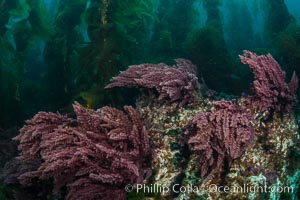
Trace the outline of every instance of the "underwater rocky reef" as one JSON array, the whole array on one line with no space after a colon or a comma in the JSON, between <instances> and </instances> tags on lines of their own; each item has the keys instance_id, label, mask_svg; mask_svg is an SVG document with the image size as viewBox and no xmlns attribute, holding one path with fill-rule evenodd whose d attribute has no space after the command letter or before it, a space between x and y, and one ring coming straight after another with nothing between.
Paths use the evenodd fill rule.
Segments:
<instances>
[{"instance_id":1,"label":"underwater rocky reef","mask_svg":"<svg viewBox=\"0 0 300 200\"><path fill-rule=\"evenodd\" d=\"M300 150L298 127L294 110L297 100L298 79L296 73L292 75L290 82L286 83L286 74L271 55L258 55L249 51L245 51L240 57L241 62L249 67L254 75L254 80L248 92L239 97L228 99L219 99L214 92L198 81L196 67L191 61L184 59L175 59L176 64L172 66L163 63L134 65L123 71L104 88L108 90L115 87L129 87L138 88L141 94L134 107L125 105L122 110L107 106L95 110L84 107L77 102L73 104L73 113L65 114L46 112L39 112L32 119L28 120L14 140L18 142L19 155L5 165L2 175L5 185L11 187L12 196L16 199L114 199L118 200L129 199L277 199L297 199L300 195L300 164L299 160ZM265 191L230 191L233 187L243 189L253 186L270 189ZM226 186L230 192L224 190Z\"/></svg>"}]
</instances>

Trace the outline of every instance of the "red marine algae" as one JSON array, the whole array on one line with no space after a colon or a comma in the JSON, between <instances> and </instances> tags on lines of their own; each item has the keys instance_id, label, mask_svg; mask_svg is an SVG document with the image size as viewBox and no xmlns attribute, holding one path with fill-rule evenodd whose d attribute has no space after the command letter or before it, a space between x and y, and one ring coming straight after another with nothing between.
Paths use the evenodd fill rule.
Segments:
<instances>
[{"instance_id":1,"label":"red marine algae","mask_svg":"<svg viewBox=\"0 0 300 200\"><path fill-rule=\"evenodd\" d=\"M289 84L285 83L286 74L282 70L277 62L270 54L264 55L259 56L249 51L244 51L244 54L240 58L242 63L248 65L254 75L254 80L250 89L254 94L250 94L249 98L253 107L263 111L287 112L291 111L296 101L296 93L298 86L298 79L294 71L294 73Z\"/></svg>"},{"instance_id":2,"label":"red marine algae","mask_svg":"<svg viewBox=\"0 0 300 200\"><path fill-rule=\"evenodd\" d=\"M187 104L192 102L194 98L193 93L198 90L198 85L197 70L196 66L191 63L191 61L184 59L175 59L177 65L171 67L163 63L157 64L145 64L129 66L129 68L125 71L121 72L118 76L113 78L106 88L121 87L131 87L153 89L158 93L158 99L165 100L173 102L178 102L179 106L183 106Z\"/></svg>"},{"instance_id":3,"label":"red marine algae","mask_svg":"<svg viewBox=\"0 0 300 200\"><path fill-rule=\"evenodd\" d=\"M30 179L37 177L41 179L54 178L54 187L53 192L57 194L63 186L68 186L68 192L66 199L105 199L109 198L118 199L124 199L126 195L124 188L125 185L131 183L140 183L151 175L150 169L146 167L147 163L145 162L151 155L148 135L137 112L130 106L124 106L125 112L109 107L104 107L98 112L83 107L76 102L73 106L77 117L76 119L69 118L60 114L41 112L36 115L33 119L26 121L26 125L20 130L21 133L14 139L20 142L19 149L21 152L19 159L27 161L32 161L39 160L41 163L37 170L27 172L20 175L19 179L21 183L28 184Z\"/></svg>"},{"instance_id":4,"label":"red marine algae","mask_svg":"<svg viewBox=\"0 0 300 200\"><path fill-rule=\"evenodd\" d=\"M239 158L245 151L247 147L251 147L254 141L254 130L252 126L252 115L246 112L244 107L239 106L233 101L226 101L222 100L214 103L215 109L209 112L199 112L193 119L190 126L187 130L187 134L193 135L188 141L192 151L197 155L197 161L201 167L201 176L210 176L221 169L226 162L229 166L233 160Z\"/></svg>"},{"instance_id":5,"label":"red marine algae","mask_svg":"<svg viewBox=\"0 0 300 200\"><path fill-rule=\"evenodd\" d=\"M111 81L105 88L120 87L135 87L150 90L154 95L145 94L137 103L137 110L130 106L125 106L123 111L106 106L96 111L85 108L76 102L73 106L76 117L72 118L58 113L41 112L28 121L15 139L19 141L20 155L8 171L6 183L18 182L24 186L36 185L36 179L53 180L53 193L58 194L63 188L67 189L66 199L105 199L110 198L122 200L128 198L124 189L127 184L133 185L149 181L150 185L161 184L171 188L173 184L187 186L191 183L200 185L211 184L234 184L239 186L249 182L254 184L264 178L275 184L278 179L281 183L287 183L287 177L282 175L289 163L287 156L295 141L297 133L292 111L296 101L296 92L298 85L298 78L294 73L289 84L285 83L285 73L271 55L259 56L246 50L244 55L240 56L242 63L248 64L254 75L254 81L250 88L249 94L234 100L212 100L203 97L198 89L198 80L196 76L196 68L190 61L183 59L176 59L176 65L171 67L165 64L144 64L132 66ZM247 198L247 194L226 194L208 193L212 199L224 198ZM257 117L266 113L268 118ZM278 173L272 172L275 165ZM289 111L290 115L281 115ZM166 196L174 195L167 192ZM265 171L259 166L265 166ZM179 194L181 198L186 194ZM248 171L249 166L253 169Z\"/></svg>"}]
</instances>

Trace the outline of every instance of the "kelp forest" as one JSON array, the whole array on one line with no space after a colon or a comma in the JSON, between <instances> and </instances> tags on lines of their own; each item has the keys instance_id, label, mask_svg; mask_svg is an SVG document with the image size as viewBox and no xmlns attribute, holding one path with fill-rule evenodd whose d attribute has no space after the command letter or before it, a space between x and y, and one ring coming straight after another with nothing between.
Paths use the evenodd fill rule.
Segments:
<instances>
[{"instance_id":1,"label":"kelp forest","mask_svg":"<svg viewBox=\"0 0 300 200\"><path fill-rule=\"evenodd\" d=\"M0 0L0 182L0 199L47 199L51 200L74 199L217 199L300 199L300 143L298 129L300 118L297 90L300 73L300 3L294 0L42 0ZM221 193L202 191L178 192L180 187L197 186L206 187L213 185L246 185L288 186L293 188L293 192L263 193ZM154 185L171 190L166 192L138 192L139 184ZM129 192L126 188L129 183L132 187Z\"/></svg>"}]
</instances>

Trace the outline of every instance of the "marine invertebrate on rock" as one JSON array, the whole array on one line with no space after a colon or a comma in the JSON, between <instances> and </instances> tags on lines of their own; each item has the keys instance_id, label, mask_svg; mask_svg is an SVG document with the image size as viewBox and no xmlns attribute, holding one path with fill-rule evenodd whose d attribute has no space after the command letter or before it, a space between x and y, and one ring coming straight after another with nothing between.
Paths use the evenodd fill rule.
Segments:
<instances>
[{"instance_id":1,"label":"marine invertebrate on rock","mask_svg":"<svg viewBox=\"0 0 300 200\"><path fill-rule=\"evenodd\" d=\"M254 140L254 130L251 125L252 119L252 115L246 112L244 107L238 105L233 101L226 101L222 100L214 103L215 109L209 112L200 112L193 118L190 126L187 130L187 134L192 136L187 140L201 167L201 175L203 176L208 175L209 178L214 173L221 169L224 164L230 165L233 160L238 158L243 154L247 147L251 146Z\"/></svg>"},{"instance_id":2,"label":"marine invertebrate on rock","mask_svg":"<svg viewBox=\"0 0 300 200\"><path fill-rule=\"evenodd\" d=\"M212 109L212 104L210 100L199 95L196 98L194 102L185 107L178 108L176 103L170 104L162 104L158 101L152 99L153 96L143 96L137 100L137 110L141 115L146 126L151 140L151 146L153 150L153 154L151 167L153 172L151 179L155 184L167 186L172 188L174 184L178 182L179 177L186 171L185 164L190 161L188 146L186 142L184 132L189 122L197 113L206 111ZM165 197L170 196L171 190L161 195Z\"/></svg>"},{"instance_id":3,"label":"marine invertebrate on rock","mask_svg":"<svg viewBox=\"0 0 300 200\"><path fill-rule=\"evenodd\" d=\"M20 182L28 186L33 178L47 179L54 178L54 193L57 193L64 185L68 186L69 191L66 199L126 199L126 194L124 188L125 185L131 183L140 183L151 174L146 165L146 160L151 156L148 135L137 112L130 106L124 106L125 112L109 107L102 107L99 112L89 109L83 107L76 102L73 106L77 117L76 120L60 114L41 112L36 115L33 119L26 121L26 125L20 130L20 134L15 139L20 142L19 149L21 152L19 159L26 161L33 161L37 160L42 163L37 170L27 172L19 176Z\"/></svg>"},{"instance_id":4,"label":"marine invertebrate on rock","mask_svg":"<svg viewBox=\"0 0 300 200\"><path fill-rule=\"evenodd\" d=\"M158 64L146 64L136 65L130 66L127 70L120 73L119 76L113 78L106 88L121 87L134 87L141 88L154 89L158 94L160 99L170 100L172 102L179 101L179 106L183 106L193 100L193 94L198 88L198 79L196 75L197 71L196 66L191 63L191 61L184 59L175 59L176 65L172 67L162 63Z\"/></svg>"},{"instance_id":5,"label":"marine invertebrate on rock","mask_svg":"<svg viewBox=\"0 0 300 200\"><path fill-rule=\"evenodd\" d=\"M293 75L289 84L285 82L286 75L274 58L270 54L266 55L261 55L259 56L249 51L244 51L244 54L240 56L241 62L244 64L248 64L254 75L255 79L251 88L254 94L250 94L249 98L252 106L258 109L263 112L268 111L283 112L287 112L291 110L295 102L296 98L296 93L298 86L298 79L295 73Z\"/></svg>"}]
</instances>

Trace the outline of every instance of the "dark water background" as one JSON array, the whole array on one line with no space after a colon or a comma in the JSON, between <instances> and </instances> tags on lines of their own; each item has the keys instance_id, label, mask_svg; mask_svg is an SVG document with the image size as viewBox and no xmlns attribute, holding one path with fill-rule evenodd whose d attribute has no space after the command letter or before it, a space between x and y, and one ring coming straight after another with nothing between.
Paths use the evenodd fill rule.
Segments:
<instances>
[{"instance_id":1,"label":"dark water background","mask_svg":"<svg viewBox=\"0 0 300 200\"><path fill-rule=\"evenodd\" d=\"M198 66L198 78L203 77L210 88L222 93L238 95L247 91L248 85L252 80L252 76L248 68L240 64L238 56L245 48L259 54L270 52L278 60L289 78L294 69L300 76L300 2L296 0L163 0L6 0L0 0L0 127L4 129L14 126L21 126L24 120L31 117L39 110L69 112L71 103L76 100L91 108L95 108L105 105L111 105L118 107L125 103L130 104L134 103L136 95L135 90L104 90L103 88L111 78L132 64L165 62L171 64L174 58L182 57L189 59Z\"/></svg>"}]
</instances>

